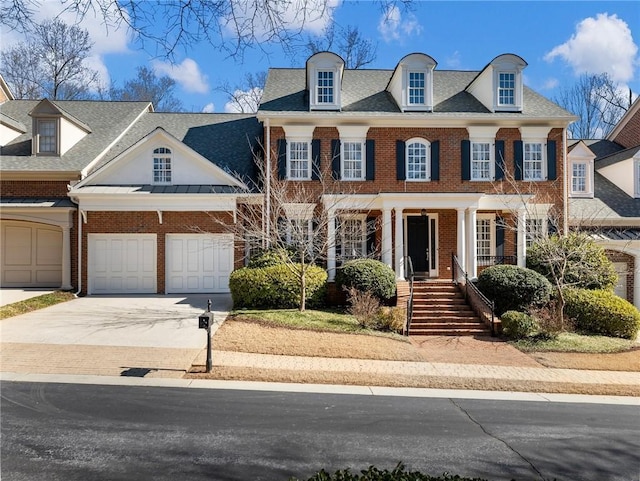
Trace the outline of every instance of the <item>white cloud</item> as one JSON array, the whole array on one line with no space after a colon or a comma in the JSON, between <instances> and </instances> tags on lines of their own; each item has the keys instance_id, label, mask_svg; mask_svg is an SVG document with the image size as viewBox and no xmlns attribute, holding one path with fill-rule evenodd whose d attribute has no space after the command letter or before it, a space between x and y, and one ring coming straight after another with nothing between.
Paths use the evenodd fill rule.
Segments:
<instances>
[{"instance_id":1,"label":"white cloud","mask_svg":"<svg viewBox=\"0 0 640 481\"><path fill-rule=\"evenodd\" d=\"M246 91L238 90L234 91L233 100L226 103L225 106L225 112L230 113L246 113L257 112L263 91L259 87L255 87Z\"/></svg>"},{"instance_id":2,"label":"white cloud","mask_svg":"<svg viewBox=\"0 0 640 481\"><path fill-rule=\"evenodd\" d=\"M460 52L456 50L453 54L446 58L446 65L450 68L455 69L459 69L461 66L461 59Z\"/></svg>"},{"instance_id":3,"label":"white cloud","mask_svg":"<svg viewBox=\"0 0 640 481\"><path fill-rule=\"evenodd\" d=\"M414 14L409 14L404 20L398 6L394 5L387 9L381 16L378 26L378 30L386 42L397 41L414 34L418 35L422 32L422 28Z\"/></svg>"},{"instance_id":4,"label":"white cloud","mask_svg":"<svg viewBox=\"0 0 640 481\"><path fill-rule=\"evenodd\" d=\"M583 20L577 25L575 32L567 42L557 46L545 55L545 60L552 61L558 56L571 66L576 76L584 73L593 74L608 73L613 81L625 83L634 78L634 70L637 59L638 46L634 42L628 24L614 14L600 13L594 18L590 17Z\"/></svg>"},{"instance_id":5,"label":"white cloud","mask_svg":"<svg viewBox=\"0 0 640 481\"><path fill-rule=\"evenodd\" d=\"M556 78L548 78L543 84L541 88L543 90L552 90L559 86L559 80Z\"/></svg>"},{"instance_id":6,"label":"white cloud","mask_svg":"<svg viewBox=\"0 0 640 481\"><path fill-rule=\"evenodd\" d=\"M203 113L211 113L215 112L215 107L214 103L211 102L204 106L202 110Z\"/></svg>"},{"instance_id":7,"label":"white cloud","mask_svg":"<svg viewBox=\"0 0 640 481\"><path fill-rule=\"evenodd\" d=\"M187 92L200 93L207 93L209 90L208 80L207 76L202 73L197 63L192 58L186 58L181 63L177 64L157 60L152 62L152 66L156 74L168 76L174 80Z\"/></svg>"}]
</instances>

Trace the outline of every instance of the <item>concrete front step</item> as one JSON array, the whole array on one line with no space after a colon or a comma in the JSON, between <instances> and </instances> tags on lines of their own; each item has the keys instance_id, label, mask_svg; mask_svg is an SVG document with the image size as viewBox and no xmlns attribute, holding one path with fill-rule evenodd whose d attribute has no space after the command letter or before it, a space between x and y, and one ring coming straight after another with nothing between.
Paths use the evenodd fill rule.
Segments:
<instances>
[{"instance_id":1,"label":"concrete front step","mask_svg":"<svg viewBox=\"0 0 640 481\"><path fill-rule=\"evenodd\" d=\"M412 322L411 326L411 330L416 329L483 329L487 327L478 320L476 321L461 321L463 320L457 322L453 321L449 322Z\"/></svg>"},{"instance_id":2,"label":"concrete front step","mask_svg":"<svg viewBox=\"0 0 640 481\"><path fill-rule=\"evenodd\" d=\"M416 329L410 328L410 336L459 336L482 335L488 335L490 334L489 330L485 329L429 329L425 330L421 329Z\"/></svg>"}]
</instances>

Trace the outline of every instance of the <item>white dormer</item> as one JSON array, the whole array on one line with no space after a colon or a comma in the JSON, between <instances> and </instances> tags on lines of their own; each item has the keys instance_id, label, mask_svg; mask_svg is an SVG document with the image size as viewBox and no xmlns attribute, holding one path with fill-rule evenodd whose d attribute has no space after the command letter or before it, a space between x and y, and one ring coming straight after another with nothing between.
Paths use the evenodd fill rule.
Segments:
<instances>
[{"instance_id":1,"label":"white dormer","mask_svg":"<svg viewBox=\"0 0 640 481\"><path fill-rule=\"evenodd\" d=\"M594 163L595 155L587 146L583 141L579 141L567 155L569 167L569 196L573 198L594 198Z\"/></svg>"},{"instance_id":2,"label":"white dormer","mask_svg":"<svg viewBox=\"0 0 640 481\"><path fill-rule=\"evenodd\" d=\"M528 64L520 57L513 54L502 54L493 59L467 87L466 90L477 98L488 109L494 112L506 111L511 112L520 112L523 108L523 85L522 72Z\"/></svg>"},{"instance_id":3,"label":"white dormer","mask_svg":"<svg viewBox=\"0 0 640 481\"><path fill-rule=\"evenodd\" d=\"M25 126L23 124L0 112L0 146L4 146L27 131Z\"/></svg>"},{"instance_id":4,"label":"white dormer","mask_svg":"<svg viewBox=\"0 0 640 481\"><path fill-rule=\"evenodd\" d=\"M33 131L32 153L36 155L62 156L78 142L92 131L88 126L66 112L57 105L47 99L43 99L29 114L33 120Z\"/></svg>"},{"instance_id":5,"label":"white dormer","mask_svg":"<svg viewBox=\"0 0 640 481\"><path fill-rule=\"evenodd\" d=\"M603 167L598 166L598 172L623 191L630 197L635 198L640 198L640 149L634 153L634 148L615 155L619 156L628 152L621 160Z\"/></svg>"},{"instance_id":6,"label":"white dormer","mask_svg":"<svg viewBox=\"0 0 640 481\"><path fill-rule=\"evenodd\" d=\"M433 111L433 71L437 63L433 58L425 54L419 53L414 53L406 56L398 63L390 80L387 88L402 111Z\"/></svg>"},{"instance_id":7,"label":"white dormer","mask_svg":"<svg viewBox=\"0 0 640 481\"><path fill-rule=\"evenodd\" d=\"M310 110L341 110L341 85L345 62L341 57L331 52L320 52L313 55L308 59L306 64L307 86L309 94L309 106Z\"/></svg>"}]
</instances>

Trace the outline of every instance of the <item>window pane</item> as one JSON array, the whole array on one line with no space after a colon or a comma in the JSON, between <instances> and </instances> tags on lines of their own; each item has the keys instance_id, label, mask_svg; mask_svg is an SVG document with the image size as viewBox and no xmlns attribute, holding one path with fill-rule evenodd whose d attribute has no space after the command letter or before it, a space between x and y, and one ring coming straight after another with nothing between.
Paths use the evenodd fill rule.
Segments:
<instances>
[{"instance_id":1,"label":"window pane","mask_svg":"<svg viewBox=\"0 0 640 481\"><path fill-rule=\"evenodd\" d=\"M342 142L343 168L343 179L363 179L363 144L360 142Z\"/></svg>"},{"instance_id":2,"label":"window pane","mask_svg":"<svg viewBox=\"0 0 640 481\"><path fill-rule=\"evenodd\" d=\"M164 148L158 148L154 150L153 165L153 182L159 184L164 184L171 183L171 150L163 147Z\"/></svg>"},{"instance_id":3,"label":"window pane","mask_svg":"<svg viewBox=\"0 0 640 481\"><path fill-rule=\"evenodd\" d=\"M309 178L309 142L289 142L289 156L290 154L289 163L289 177L292 179L304 179Z\"/></svg>"},{"instance_id":4,"label":"window pane","mask_svg":"<svg viewBox=\"0 0 640 481\"><path fill-rule=\"evenodd\" d=\"M38 123L39 145L39 152L44 153L57 153L56 121L54 120L40 120Z\"/></svg>"},{"instance_id":5,"label":"window pane","mask_svg":"<svg viewBox=\"0 0 640 481\"><path fill-rule=\"evenodd\" d=\"M543 180L543 152L542 143L524 143L524 180Z\"/></svg>"},{"instance_id":6,"label":"window pane","mask_svg":"<svg viewBox=\"0 0 640 481\"><path fill-rule=\"evenodd\" d=\"M409 96L409 104L414 104L423 105L425 102L425 76L424 72L409 72L409 86L408 90Z\"/></svg>"},{"instance_id":7,"label":"window pane","mask_svg":"<svg viewBox=\"0 0 640 481\"><path fill-rule=\"evenodd\" d=\"M319 71L317 81L317 103L334 103L334 71Z\"/></svg>"},{"instance_id":8,"label":"window pane","mask_svg":"<svg viewBox=\"0 0 640 481\"><path fill-rule=\"evenodd\" d=\"M491 180L491 156L490 149L491 145L488 143L482 143L474 142L472 145L471 172L473 180Z\"/></svg>"},{"instance_id":9,"label":"window pane","mask_svg":"<svg viewBox=\"0 0 640 481\"><path fill-rule=\"evenodd\" d=\"M536 241L543 237L543 219L526 219L526 244L528 248Z\"/></svg>"},{"instance_id":10,"label":"window pane","mask_svg":"<svg viewBox=\"0 0 640 481\"><path fill-rule=\"evenodd\" d=\"M427 180L427 147L424 143L416 142L407 145L407 179L418 180Z\"/></svg>"},{"instance_id":11,"label":"window pane","mask_svg":"<svg viewBox=\"0 0 640 481\"><path fill-rule=\"evenodd\" d=\"M491 253L492 240L491 237L491 219L476 219L477 237L477 253L478 265L488 265L492 264Z\"/></svg>"},{"instance_id":12,"label":"window pane","mask_svg":"<svg viewBox=\"0 0 640 481\"><path fill-rule=\"evenodd\" d=\"M586 174L587 172L586 168L586 164L582 163L574 163L572 169L572 192L587 192L586 179Z\"/></svg>"},{"instance_id":13,"label":"window pane","mask_svg":"<svg viewBox=\"0 0 640 481\"><path fill-rule=\"evenodd\" d=\"M342 256L345 259L359 258L365 256L365 236L364 221L360 219L342 219L341 226Z\"/></svg>"},{"instance_id":14,"label":"window pane","mask_svg":"<svg viewBox=\"0 0 640 481\"><path fill-rule=\"evenodd\" d=\"M498 91L499 97L499 105L515 105L515 73L499 73L499 87Z\"/></svg>"}]
</instances>

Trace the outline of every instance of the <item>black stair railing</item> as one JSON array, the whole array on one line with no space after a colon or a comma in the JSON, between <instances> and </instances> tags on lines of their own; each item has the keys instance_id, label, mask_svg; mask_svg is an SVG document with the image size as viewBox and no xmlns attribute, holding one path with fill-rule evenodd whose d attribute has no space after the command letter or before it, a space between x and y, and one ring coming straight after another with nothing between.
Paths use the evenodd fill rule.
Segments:
<instances>
[{"instance_id":1,"label":"black stair railing","mask_svg":"<svg viewBox=\"0 0 640 481\"><path fill-rule=\"evenodd\" d=\"M460 287L462 283L462 291L467 302L481 319L490 319L490 328L492 337L496 335L495 328L495 307L494 302L488 299L477 287L473 282L470 282L468 275L461 266L455 254L452 254L452 281Z\"/></svg>"},{"instance_id":2,"label":"black stair railing","mask_svg":"<svg viewBox=\"0 0 640 481\"><path fill-rule=\"evenodd\" d=\"M409 299L407 305L407 312L406 323L404 333L407 337L409 334L410 326L413 314L414 277L415 276L412 261L410 256L405 257L406 269L406 277L409 282Z\"/></svg>"}]
</instances>

